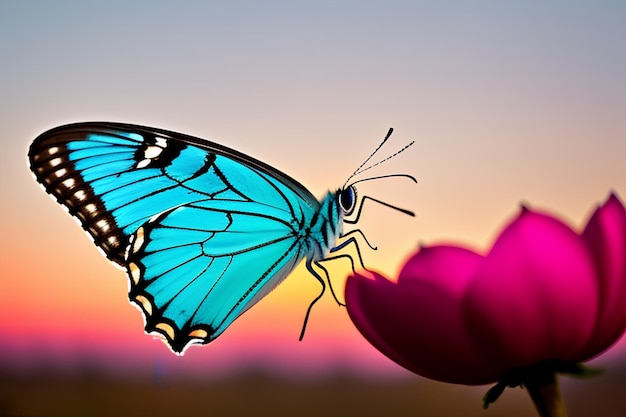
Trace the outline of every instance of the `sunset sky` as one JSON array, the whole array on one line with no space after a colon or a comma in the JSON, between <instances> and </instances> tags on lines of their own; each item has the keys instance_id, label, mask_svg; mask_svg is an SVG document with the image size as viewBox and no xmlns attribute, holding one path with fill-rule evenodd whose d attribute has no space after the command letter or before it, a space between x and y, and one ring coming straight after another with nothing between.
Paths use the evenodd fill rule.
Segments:
<instances>
[{"instance_id":1,"label":"sunset sky","mask_svg":"<svg viewBox=\"0 0 626 417\"><path fill-rule=\"evenodd\" d=\"M401 178L362 183L358 192L416 212L414 218L375 204L366 204L358 226L378 250L363 249L365 264L392 277L419 243L459 242L483 252L522 203L560 215L576 229L584 225L591 210L613 190L626 200L626 3L609 1L502 2L476 1L436 2L161 2L145 1L108 3L1 1L0 6L0 174L0 266L0 363L12 369L27 371L45 367L71 370L87 363L117 372L180 373L221 377L252 367L283 373L318 375L339 370L392 377L409 375L368 345L329 294L314 308L303 342L297 341L306 308L320 289L303 264L279 287L208 346L190 348L183 357L175 357L163 343L144 334L141 312L127 302L127 278L100 254L73 219L41 189L28 172L27 147L42 131L69 122L107 120L155 126L216 141L269 163L306 185L316 197L338 188L380 142L390 126L396 131L380 156L390 155L414 139L413 147L370 172L372 176L403 172L417 177L418 185ZM348 264L337 260L332 276L333 287L342 295ZM626 361L626 344L620 344L606 357Z\"/></svg>"}]
</instances>

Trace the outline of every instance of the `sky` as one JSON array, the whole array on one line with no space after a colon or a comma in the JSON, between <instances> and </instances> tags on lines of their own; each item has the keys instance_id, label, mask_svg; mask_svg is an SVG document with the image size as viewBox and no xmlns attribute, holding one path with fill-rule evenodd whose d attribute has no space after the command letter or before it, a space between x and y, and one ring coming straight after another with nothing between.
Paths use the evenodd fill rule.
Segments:
<instances>
[{"instance_id":1,"label":"sky","mask_svg":"<svg viewBox=\"0 0 626 417\"><path fill-rule=\"evenodd\" d=\"M143 317L127 300L128 285L124 272L109 264L70 217L40 189L29 172L26 154L32 139L49 128L71 122L101 120L143 124L210 139L260 159L296 178L320 198L329 190L336 190L379 144L390 126L396 129L381 158L415 141L408 150L371 171L372 176L403 172L417 177L417 184L399 178L360 184L358 192L416 212L415 218L368 202L358 225L378 251L363 250L365 264L392 277L419 243L458 242L483 252L522 203L559 215L576 229L581 227L596 204L612 190L626 199L626 3L618 1L497 2L493 1L239 2L28 2L0 1L0 190L4 196L0 201L0 347L3 365L25 372L45 368L72 370L90 363L116 372L181 373L220 377L252 368L314 376L342 370L371 375L405 378L408 374L368 345L329 294L314 308L303 342L297 341L306 309L319 288L302 264L285 282L208 346L190 348L182 359L172 354L161 342L143 333ZM339 260L332 269L332 284L341 293L349 267ZM626 359L624 343L607 356Z\"/></svg>"}]
</instances>

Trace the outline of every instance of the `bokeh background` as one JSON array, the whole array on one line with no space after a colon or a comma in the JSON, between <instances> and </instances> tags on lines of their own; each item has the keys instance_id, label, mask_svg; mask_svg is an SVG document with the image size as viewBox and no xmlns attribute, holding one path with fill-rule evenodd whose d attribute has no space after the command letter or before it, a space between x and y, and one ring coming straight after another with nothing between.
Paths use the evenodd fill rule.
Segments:
<instances>
[{"instance_id":1,"label":"bokeh background","mask_svg":"<svg viewBox=\"0 0 626 417\"><path fill-rule=\"evenodd\" d=\"M368 345L329 295L315 307L303 342L297 341L305 310L319 287L302 265L290 278L209 346L190 348L182 358L171 354L163 343L144 334L141 313L127 302L126 274L107 262L75 223L32 179L26 159L29 142L46 129L74 121L105 120L151 125L217 141L268 162L299 180L318 196L338 187L378 144L390 126L397 130L380 156L388 155L415 139L415 146L369 173L373 174L412 173L420 183L397 179L363 183L358 192L416 211L413 218L374 204L366 205L359 226L379 251L363 250L367 265L393 277L417 243L460 242L483 251L522 203L558 214L579 229L594 206L612 190L626 198L626 3L622 1L385 1L81 2L0 1L0 351L0 415L232 415L268 411L307 415L360 414L469 416L535 415L530 401L521 389L510 390L486 412L479 407L485 387L465 387L432 382L404 371ZM626 343L620 343L592 364L607 369L603 375L589 381L563 380L564 395L571 416L625 414ZM332 269L332 283L341 293L349 267L339 260Z\"/></svg>"}]
</instances>

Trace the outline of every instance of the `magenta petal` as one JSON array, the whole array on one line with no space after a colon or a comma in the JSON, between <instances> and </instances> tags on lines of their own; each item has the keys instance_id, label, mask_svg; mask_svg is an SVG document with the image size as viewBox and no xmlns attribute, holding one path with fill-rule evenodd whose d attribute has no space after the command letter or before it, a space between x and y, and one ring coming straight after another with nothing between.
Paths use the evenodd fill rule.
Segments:
<instances>
[{"instance_id":1,"label":"magenta petal","mask_svg":"<svg viewBox=\"0 0 626 417\"><path fill-rule=\"evenodd\" d=\"M584 241L573 231L555 218L525 209L501 234L472 281L466 301L468 324L482 345L492 356L492 360L509 369L531 365L548 360L576 360L585 346L592 332L598 310L596 276L593 261Z\"/></svg>"},{"instance_id":2,"label":"magenta petal","mask_svg":"<svg viewBox=\"0 0 626 417\"><path fill-rule=\"evenodd\" d=\"M626 298L626 210L616 194L611 194L606 203L595 211L584 230L582 237L586 241L595 261L599 279L597 284L600 292L600 311L598 316L594 335L580 359L586 360L602 352L615 342L622 334L626 326L626 306L624 302Z\"/></svg>"},{"instance_id":3,"label":"magenta petal","mask_svg":"<svg viewBox=\"0 0 626 417\"><path fill-rule=\"evenodd\" d=\"M404 320L397 321L397 316L402 316L403 312L408 306L397 304L397 286L378 273L372 272L367 275L356 273L347 279L345 293L346 307L350 317L357 328L369 342L381 352L400 365L415 372L409 358L405 358L402 353L398 351L397 345L407 345L413 342L411 333L402 327Z\"/></svg>"},{"instance_id":4,"label":"magenta petal","mask_svg":"<svg viewBox=\"0 0 626 417\"><path fill-rule=\"evenodd\" d=\"M462 248L439 246L422 249L410 259L402 270L397 284L384 280L379 275L371 279L358 275L349 278L346 289L346 302L349 315L357 327L372 344L393 360L410 370L426 377L442 381L467 384L481 384L496 381L506 369L497 368L474 342L474 338L466 331L462 308L462 302L472 274L483 259L480 255Z\"/></svg>"}]
</instances>

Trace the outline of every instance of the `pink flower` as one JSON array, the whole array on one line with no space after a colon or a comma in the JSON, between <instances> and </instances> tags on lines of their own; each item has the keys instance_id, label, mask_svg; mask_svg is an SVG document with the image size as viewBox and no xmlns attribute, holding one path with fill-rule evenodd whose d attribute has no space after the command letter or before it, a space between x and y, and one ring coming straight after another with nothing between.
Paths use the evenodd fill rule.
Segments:
<instances>
[{"instance_id":1,"label":"pink flower","mask_svg":"<svg viewBox=\"0 0 626 417\"><path fill-rule=\"evenodd\" d=\"M577 233L555 217L526 208L502 231L486 257L461 247L443 245L421 248L405 264L396 283L376 273L353 274L346 283L346 305L351 319L363 335L384 354L402 366L420 375L440 381L465 384L483 384L503 380L511 371L531 368L544 363L574 363L588 360L610 347L626 329L626 210L617 196L612 193L604 204L596 209L582 233Z\"/></svg>"}]
</instances>

